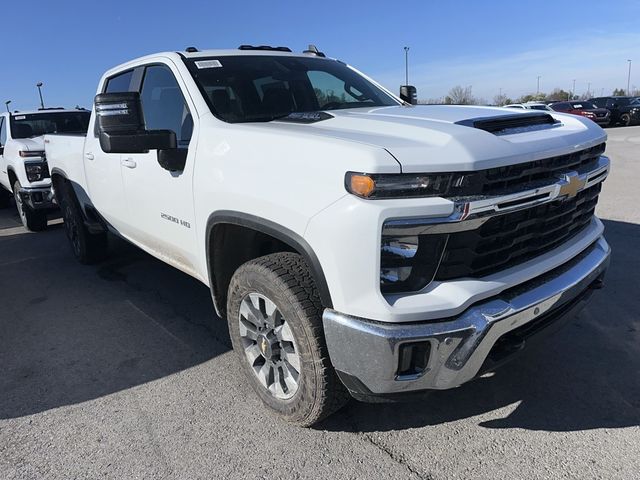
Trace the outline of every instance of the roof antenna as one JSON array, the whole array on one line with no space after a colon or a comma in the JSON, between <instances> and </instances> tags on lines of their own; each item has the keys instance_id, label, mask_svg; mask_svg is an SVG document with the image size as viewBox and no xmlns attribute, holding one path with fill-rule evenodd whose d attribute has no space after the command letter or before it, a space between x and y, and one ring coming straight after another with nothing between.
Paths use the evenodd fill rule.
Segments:
<instances>
[{"instance_id":1,"label":"roof antenna","mask_svg":"<svg viewBox=\"0 0 640 480\"><path fill-rule=\"evenodd\" d=\"M308 49L303 51L303 53L313 54L314 55L320 57L326 57L326 55L322 52L320 52L316 46L312 44L309 44Z\"/></svg>"},{"instance_id":2,"label":"roof antenna","mask_svg":"<svg viewBox=\"0 0 640 480\"><path fill-rule=\"evenodd\" d=\"M199 51L196 47L191 46L189 47L188 47L184 50L188 53L192 53L199 52Z\"/></svg>"}]
</instances>

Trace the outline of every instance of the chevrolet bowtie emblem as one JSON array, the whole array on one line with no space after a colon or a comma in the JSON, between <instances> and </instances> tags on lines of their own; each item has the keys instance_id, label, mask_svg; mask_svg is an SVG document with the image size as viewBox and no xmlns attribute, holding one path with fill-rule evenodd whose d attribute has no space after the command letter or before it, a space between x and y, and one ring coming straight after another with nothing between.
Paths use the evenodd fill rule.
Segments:
<instances>
[{"instance_id":1,"label":"chevrolet bowtie emblem","mask_svg":"<svg viewBox=\"0 0 640 480\"><path fill-rule=\"evenodd\" d=\"M263 336L259 341L260 344L259 347L263 355L266 354L268 345L268 342Z\"/></svg>"},{"instance_id":2,"label":"chevrolet bowtie emblem","mask_svg":"<svg viewBox=\"0 0 640 480\"><path fill-rule=\"evenodd\" d=\"M560 188L559 196L575 197L578 192L583 189L586 183L586 179L581 179L579 175L575 172L571 172L564 175L563 179L566 183L562 184Z\"/></svg>"}]
</instances>

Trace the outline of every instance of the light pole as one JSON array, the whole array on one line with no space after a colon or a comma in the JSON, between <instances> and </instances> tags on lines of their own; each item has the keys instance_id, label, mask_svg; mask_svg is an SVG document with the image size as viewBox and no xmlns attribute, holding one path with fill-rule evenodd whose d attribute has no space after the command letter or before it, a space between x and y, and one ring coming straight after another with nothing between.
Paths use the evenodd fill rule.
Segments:
<instances>
[{"instance_id":1,"label":"light pole","mask_svg":"<svg viewBox=\"0 0 640 480\"><path fill-rule=\"evenodd\" d=\"M571 96L570 101L575 95L575 87L576 79L573 79L573 88L571 94Z\"/></svg>"},{"instance_id":2,"label":"light pole","mask_svg":"<svg viewBox=\"0 0 640 480\"><path fill-rule=\"evenodd\" d=\"M590 97L590 89L591 83L589 82L588 81L587 97Z\"/></svg>"},{"instance_id":3,"label":"light pole","mask_svg":"<svg viewBox=\"0 0 640 480\"><path fill-rule=\"evenodd\" d=\"M5 101L6 110L10 113L9 105L11 102L11 100L7 100L8 101Z\"/></svg>"},{"instance_id":4,"label":"light pole","mask_svg":"<svg viewBox=\"0 0 640 480\"><path fill-rule=\"evenodd\" d=\"M409 47L407 46L404 47L405 55L405 85L409 85L408 78L408 57Z\"/></svg>"},{"instance_id":5,"label":"light pole","mask_svg":"<svg viewBox=\"0 0 640 480\"><path fill-rule=\"evenodd\" d=\"M43 98L41 90L42 85L43 87L43 82L39 82L35 85L38 89L40 100L41 108L44 109L44 105Z\"/></svg>"},{"instance_id":6,"label":"light pole","mask_svg":"<svg viewBox=\"0 0 640 480\"><path fill-rule=\"evenodd\" d=\"M628 74L627 91L627 95L629 96L631 95L630 90L630 84L631 66L632 60L629 59L628 62Z\"/></svg>"},{"instance_id":7,"label":"light pole","mask_svg":"<svg viewBox=\"0 0 640 480\"><path fill-rule=\"evenodd\" d=\"M541 76L539 74L537 77L537 87L536 94L539 94L540 90L540 80Z\"/></svg>"}]
</instances>

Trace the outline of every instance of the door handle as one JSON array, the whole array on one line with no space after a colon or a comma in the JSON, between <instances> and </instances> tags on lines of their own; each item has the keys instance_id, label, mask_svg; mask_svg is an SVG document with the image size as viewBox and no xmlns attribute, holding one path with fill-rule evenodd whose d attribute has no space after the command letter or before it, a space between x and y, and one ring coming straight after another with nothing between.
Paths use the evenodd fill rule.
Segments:
<instances>
[{"instance_id":1,"label":"door handle","mask_svg":"<svg viewBox=\"0 0 640 480\"><path fill-rule=\"evenodd\" d=\"M137 164L132 158L121 159L121 165L131 169L136 168Z\"/></svg>"},{"instance_id":2,"label":"door handle","mask_svg":"<svg viewBox=\"0 0 640 480\"><path fill-rule=\"evenodd\" d=\"M85 157L89 160L94 160L94 155L91 153L87 152L86 154L85 152Z\"/></svg>"}]
</instances>

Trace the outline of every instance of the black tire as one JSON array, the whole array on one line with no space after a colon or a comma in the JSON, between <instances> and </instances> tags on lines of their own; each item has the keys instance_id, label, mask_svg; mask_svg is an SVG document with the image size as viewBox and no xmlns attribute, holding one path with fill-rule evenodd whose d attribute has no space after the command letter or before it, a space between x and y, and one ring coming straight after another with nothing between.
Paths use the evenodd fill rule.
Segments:
<instances>
[{"instance_id":1,"label":"black tire","mask_svg":"<svg viewBox=\"0 0 640 480\"><path fill-rule=\"evenodd\" d=\"M9 207L10 203L11 194L7 191L1 186L0 187L0 208L5 208Z\"/></svg>"},{"instance_id":2,"label":"black tire","mask_svg":"<svg viewBox=\"0 0 640 480\"><path fill-rule=\"evenodd\" d=\"M620 116L620 123L624 126L630 126L631 124L631 117L629 113L625 113Z\"/></svg>"},{"instance_id":3,"label":"black tire","mask_svg":"<svg viewBox=\"0 0 640 480\"><path fill-rule=\"evenodd\" d=\"M56 195L63 217L65 230L72 252L79 262L83 264L93 264L105 258L107 253L108 245L108 241L106 232L95 234L90 233L84 223L84 218L81 208L71 185L65 181L59 183L56 189Z\"/></svg>"},{"instance_id":4,"label":"black tire","mask_svg":"<svg viewBox=\"0 0 640 480\"><path fill-rule=\"evenodd\" d=\"M236 271L231 280L227 304L227 319L233 347L237 354L247 379L263 403L273 412L288 422L299 426L308 427L327 417L345 405L350 397L331 365L324 337L321 315L323 308L309 268L300 255L292 253L276 253L247 262ZM295 341L300 368L297 387L292 397L287 399L276 398L260 381L245 353L247 339L240 334L240 306L250 293L264 296L273 302L288 325Z\"/></svg>"},{"instance_id":5,"label":"black tire","mask_svg":"<svg viewBox=\"0 0 640 480\"><path fill-rule=\"evenodd\" d=\"M19 192L21 188L20 182L16 180L13 187L14 197L18 213L25 228L30 231L35 232L42 231L47 228L47 216L46 212L32 209L22 201Z\"/></svg>"}]
</instances>

